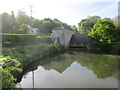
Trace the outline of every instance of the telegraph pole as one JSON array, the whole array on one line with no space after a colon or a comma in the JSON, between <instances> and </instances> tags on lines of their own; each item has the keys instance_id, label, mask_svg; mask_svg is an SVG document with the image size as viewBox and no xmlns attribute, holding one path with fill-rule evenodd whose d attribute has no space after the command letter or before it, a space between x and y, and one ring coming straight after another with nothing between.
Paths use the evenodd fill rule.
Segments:
<instances>
[{"instance_id":1,"label":"telegraph pole","mask_svg":"<svg viewBox=\"0 0 120 90\"><path fill-rule=\"evenodd\" d=\"M31 32L32 30L32 11L33 13L32 8L34 6L30 5L28 6L30 6L31 18L31 23L30 28L31 26ZM32 82L33 86L33 90L34 90L34 69L32 72L33 84Z\"/></svg>"},{"instance_id":2,"label":"telegraph pole","mask_svg":"<svg viewBox=\"0 0 120 90\"><path fill-rule=\"evenodd\" d=\"M33 6L32 5L28 5L30 6L31 18L31 26L30 24L31 28L32 30L32 13L33 11L32 10Z\"/></svg>"}]
</instances>

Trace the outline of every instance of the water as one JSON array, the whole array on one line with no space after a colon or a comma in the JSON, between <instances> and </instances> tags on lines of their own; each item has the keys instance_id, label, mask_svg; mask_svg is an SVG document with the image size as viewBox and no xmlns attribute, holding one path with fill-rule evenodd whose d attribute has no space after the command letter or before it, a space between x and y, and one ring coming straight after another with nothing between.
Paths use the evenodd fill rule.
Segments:
<instances>
[{"instance_id":1,"label":"water","mask_svg":"<svg viewBox=\"0 0 120 90\"><path fill-rule=\"evenodd\" d=\"M21 76L20 81L17 85L18 88L118 88L118 61L120 58L119 56L103 54L99 54L80 52L76 52L68 53L70 52L58 55L57 55L53 57L45 58L37 61L28 66L27 69L25 69Z\"/></svg>"}]
</instances>

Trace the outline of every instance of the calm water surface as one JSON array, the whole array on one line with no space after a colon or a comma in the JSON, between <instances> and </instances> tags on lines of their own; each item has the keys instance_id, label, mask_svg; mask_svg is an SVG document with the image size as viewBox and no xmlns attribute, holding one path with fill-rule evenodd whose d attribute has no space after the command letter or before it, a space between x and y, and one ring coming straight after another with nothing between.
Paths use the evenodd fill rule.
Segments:
<instances>
[{"instance_id":1,"label":"calm water surface","mask_svg":"<svg viewBox=\"0 0 120 90\"><path fill-rule=\"evenodd\" d=\"M53 57L44 58L44 59L36 61L37 62L31 63L33 64L27 67L27 68L21 76L21 80L20 81L17 85L18 88L118 88L118 61L120 58L120 56L111 55L103 54L98 54L78 52L76 52L68 53L70 52L58 55L57 55Z\"/></svg>"}]
</instances>

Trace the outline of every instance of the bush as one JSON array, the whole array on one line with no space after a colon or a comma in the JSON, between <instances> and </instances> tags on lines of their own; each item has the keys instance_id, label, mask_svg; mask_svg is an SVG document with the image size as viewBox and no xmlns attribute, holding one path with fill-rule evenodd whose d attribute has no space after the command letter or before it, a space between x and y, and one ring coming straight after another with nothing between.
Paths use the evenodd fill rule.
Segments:
<instances>
[{"instance_id":1,"label":"bush","mask_svg":"<svg viewBox=\"0 0 120 90\"><path fill-rule=\"evenodd\" d=\"M14 65L8 67L2 67L2 88L15 88L16 86L15 82L13 82L17 79L15 77L14 79L14 75L13 77L12 72L17 71L21 71L20 67L19 69L20 64L19 61L15 60L17 59L12 59L9 57L0 56L1 60L5 63L3 63L3 66L6 64L5 61L8 60L16 62L14 64Z\"/></svg>"},{"instance_id":2,"label":"bush","mask_svg":"<svg viewBox=\"0 0 120 90\"><path fill-rule=\"evenodd\" d=\"M38 36L31 34L8 34L4 33L3 35L2 33L2 38L3 46L5 46L4 42L11 42L12 44L12 46L19 45L19 46L22 45L34 44L47 43L52 43L52 38L47 36L48 37L44 36L45 37Z\"/></svg>"},{"instance_id":3,"label":"bush","mask_svg":"<svg viewBox=\"0 0 120 90\"><path fill-rule=\"evenodd\" d=\"M29 35L25 34L27 35L23 34L24 35L20 34L12 34L14 35L8 34L3 34L2 37L2 42L14 42L12 43L19 42L23 43L28 42L35 42L37 38L37 36L35 35L31 35L27 34Z\"/></svg>"},{"instance_id":4,"label":"bush","mask_svg":"<svg viewBox=\"0 0 120 90\"><path fill-rule=\"evenodd\" d=\"M13 48L9 48L3 49L3 52L2 53L6 56L10 56L13 60L15 58L21 63L23 64L21 65L26 65L27 64L33 60L37 57L41 56L45 56L51 54L63 51L63 49L64 49L62 45L58 44L38 44L36 45L31 45L21 46Z\"/></svg>"},{"instance_id":5,"label":"bush","mask_svg":"<svg viewBox=\"0 0 120 90\"><path fill-rule=\"evenodd\" d=\"M43 55L45 56L46 55L57 53L64 51L64 47L62 45L55 43L53 44L52 44L47 48L49 49L45 50Z\"/></svg>"}]
</instances>

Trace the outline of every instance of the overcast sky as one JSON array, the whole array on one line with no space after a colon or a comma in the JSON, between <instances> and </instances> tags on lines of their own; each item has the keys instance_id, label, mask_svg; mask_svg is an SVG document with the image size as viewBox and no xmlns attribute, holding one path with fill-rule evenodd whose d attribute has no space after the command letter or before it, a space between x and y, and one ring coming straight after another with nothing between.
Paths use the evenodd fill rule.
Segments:
<instances>
[{"instance_id":1,"label":"overcast sky","mask_svg":"<svg viewBox=\"0 0 120 90\"><path fill-rule=\"evenodd\" d=\"M15 14L15 16L18 10L18 9L22 9L24 11L30 16L30 6L28 5L32 5L33 7L33 17L37 18L38 19L49 18L53 19L56 18L64 22L65 22L70 25L77 25L80 21L80 20L92 15L98 15L102 17L103 18L107 17L112 18L118 15L118 1L120 0L2 0L0 4L0 13L7 12L11 14L11 11L14 11Z\"/></svg>"}]
</instances>

